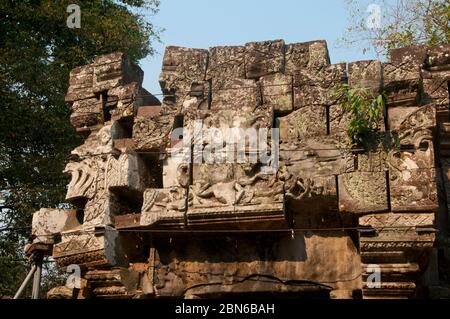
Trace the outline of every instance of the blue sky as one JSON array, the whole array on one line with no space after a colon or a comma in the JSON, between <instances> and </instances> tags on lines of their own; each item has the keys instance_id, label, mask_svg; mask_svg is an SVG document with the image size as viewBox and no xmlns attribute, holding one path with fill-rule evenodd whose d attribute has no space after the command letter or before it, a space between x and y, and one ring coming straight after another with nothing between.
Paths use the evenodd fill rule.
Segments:
<instances>
[{"instance_id":1,"label":"blue sky","mask_svg":"<svg viewBox=\"0 0 450 319\"><path fill-rule=\"evenodd\" d=\"M141 61L141 66L145 72L144 87L155 95L160 93L158 81L165 46L170 45L198 48L207 48L219 45L241 45L251 41L278 39L284 39L286 43L301 42L322 39L327 40L332 63L348 62L375 58L372 53L363 54L361 48L337 48L336 41L343 35L348 22L348 14L344 0L316 0L312 1L294 0L162 0L159 13L150 19L155 25L165 29L161 36L162 43L158 43L154 46L158 53Z\"/></svg>"}]
</instances>

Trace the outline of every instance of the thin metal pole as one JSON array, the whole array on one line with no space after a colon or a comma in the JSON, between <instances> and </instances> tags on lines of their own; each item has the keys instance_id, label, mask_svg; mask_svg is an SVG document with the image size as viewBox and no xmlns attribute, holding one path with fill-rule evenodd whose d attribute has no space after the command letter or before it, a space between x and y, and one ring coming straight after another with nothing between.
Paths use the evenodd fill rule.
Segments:
<instances>
[{"instance_id":1,"label":"thin metal pole","mask_svg":"<svg viewBox=\"0 0 450 319\"><path fill-rule=\"evenodd\" d=\"M14 299L19 299L22 294L31 278L35 272L37 268L36 264L35 266L34 264L31 269L27 275L25 279L16 293L13 298Z\"/></svg>"},{"instance_id":2,"label":"thin metal pole","mask_svg":"<svg viewBox=\"0 0 450 319\"><path fill-rule=\"evenodd\" d=\"M40 285L41 281L42 265L42 256L38 256L35 264L36 268L36 270L34 274L33 284L32 293L32 299L39 299Z\"/></svg>"}]
</instances>

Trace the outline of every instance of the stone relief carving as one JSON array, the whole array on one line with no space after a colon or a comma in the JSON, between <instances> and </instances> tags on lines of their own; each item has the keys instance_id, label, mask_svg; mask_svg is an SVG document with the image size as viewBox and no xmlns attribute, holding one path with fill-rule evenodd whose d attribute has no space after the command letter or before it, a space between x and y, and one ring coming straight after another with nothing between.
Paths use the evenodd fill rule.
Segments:
<instances>
[{"instance_id":1,"label":"stone relief carving","mask_svg":"<svg viewBox=\"0 0 450 319\"><path fill-rule=\"evenodd\" d=\"M99 172L98 161L93 159L87 159L80 162L69 162L66 167L64 172L71 174L72 179L68 186L68 190L66 196L66 200L72 200L82 198L90 199L96 194L98 185L98 176Z\"/></svg>"},{"instance_id":2,"label":"stone relief carving","mask_svg":"<svg viewBox=\"0 0 450 319\"><path fill-rule=\"evenodd\" d=\"M96 281L95 271L101 268L107 277L113 267L133 267L144 259L149 269L159 264L164 264L150 276L145 290L154 295L183 297L186 281L198 285L209 284L206 277L180 275L177 267L209 269L205 260L214 259L219 268L231 273L215 275L219 281L233 279L240 272L252 277L266 273L276 278L289 278L282 267L289 264L299 278L306 274L319 283L332 282L335 295L348 296L362 290L365 297L375 293L362 284L361 279L342 281L339 276L356 270L362 279L367 274L360 269L371 258L383 265L383 274L389 278L379 294L406 296L413 292L417 282L403 276L401 282L392 280L391 273L406 269L413 275L424 269L417 258L431 249L433 244L434 211L438 205L435 160L437 117L445 101L443 84L448 77L444 49L393 51L391 62L364 61L331 65L326 43L322 41L288 44L281 40L248 43L242 46L212 48L208 50L168 47L164 55L160 82L164 97L161 103L141 87L143 72L120 53L98 57L93 64L72 71L66 100L72 105L71 123L85 137L84 144L74 149L64 172L72 176L65 199L78 208L74 213L61 212L61 220L53 224L44 221L56 213L38 212L33 227L37 241L45 234L53 236L53 255L61 267L76 262L90 269L89 280ZM345 144L349 116L342 111L331 90L341 83L369 88L374 95L384 90L387 94L388 114L387 124L379 133L380 140L396 137L400 144L390 148L379 144L368 150L351 149ZM247 256L244 263L227 264L235 255L228 253L218 256L217 250L205 244L198 244L196 255L150 232L168 233L187 230L219 231L291 231L289 235L267 236L279 250L275 253L261 252L257 263ZM279 127L280 133L278 165L274 171L268 171L260 158L254 163L248 160L254 146L243 137L217 144L210 132L226 137L228 128L247 130L268 129L267 145L275 140L270 129ZM101 296L125 295L129 289L112 281L110 286L92 285L94 294ZM418 265L408 268L404 259L396 266L379 259L378 253L405 253ZM230 149L236 150L239 143L246 145L245 160L213 163ZM327 270L325 275L311 269L325 242L331 247L329 257L333 264L320 258L319 266ZM200 141L198 150L194 146L180 161L172 151L178 146ZM337 262L334 247L342 259L353 265L350 272L335 266ZM325 234L311 230L304 234L297 227L328 231L330 226L343 228L342 232ZM144 230L154 236L151 242L125 232L129 228L136 233ZM357 227L363 227L377 234L357 236ZM215 157L203 157L195 151L214 150ZM83 223L68 223L79 212ZM194 242L191 238L180 236L190 246ZM258 244L261 238L252 243L254 249L263 249ZM136 247L151 247L144 254ZM276 154L276 150L268 146L268 154ZM284 243L288 239L295 242L294 246ZM287 283L282 290L293 291ZM411 228L402 233L403 226ZM200 131L194 131L200 122Z\"/></svg>"}]
</instances>

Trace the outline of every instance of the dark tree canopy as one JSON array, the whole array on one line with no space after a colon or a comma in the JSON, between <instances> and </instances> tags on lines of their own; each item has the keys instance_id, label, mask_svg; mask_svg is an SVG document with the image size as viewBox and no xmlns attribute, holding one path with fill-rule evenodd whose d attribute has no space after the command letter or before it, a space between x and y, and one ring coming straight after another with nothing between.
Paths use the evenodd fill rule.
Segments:
<instances>
[{"instance_id":1,"label":"dark tree canopy","mask_svg":"<svg viewBox=\"0 0 450 319\"><path fill-rule=\"evenodd\" d=\"M63 203L68 180L62 173L70 152L81 141L69 123L70 110L64 99L67 90L69 71L74 67L90 63L96 55L118 51L125 52L131 60L137 61L153 53L152 42L157 41L160 30L150 23L139 11L151 15L156 14L159 4L157 0L125 0L121 1L103 0L71 1L55 0L2 0L0 4L0 218L0 296L13 295L27 272L27 264L23 259L23 245L29 237L32 213L42 207L59 207ZM81 11L81 28L70 28L65 24L68 16L67 6L72 3L79 4Z\"/></svg>"}]
</instances>

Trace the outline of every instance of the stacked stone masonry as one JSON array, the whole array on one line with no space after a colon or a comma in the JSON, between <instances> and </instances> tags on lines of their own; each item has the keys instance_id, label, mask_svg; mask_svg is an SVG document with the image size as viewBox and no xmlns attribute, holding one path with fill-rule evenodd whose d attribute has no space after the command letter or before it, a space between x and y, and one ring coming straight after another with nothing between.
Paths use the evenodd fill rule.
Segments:
<instances>
[{"instance_id":1,"label":"stacked stone masonry","mask_svg":"<svg viewBox=\"0 0 450 319\"><path fill-rule=\"evenodd\" d=\"M161 102L142 87L143 71L120 53L100 56L91 64L76 68L71 72L66 100L72 108L71 123L85 139L73 152L65 170L71 177L66 199L74 209L42 209L33 215L34 242L27 248L29 252L44 247L62 269L74 263L82 268L82 289L53 288L48 295L54 298L201 298L249 295L256 296L347 298L409 298L429 296L445 281L446 261L449 257L450 146L449 84L450 80L450 47L446 45L431 47L410 47L392 50L390 62L371 61L331 64L326 41L289 44L276 40L205 49L166 47L159 81L164 95ZM202 122L201 133L210 128L279 129L279 166L271 173L263 163L209 163L197 160L195 151L180 162L173 151L189 138L195 141L194 128ZM369 150L353 149L348 146L347 130L349 115L343 112L333 91L341 84L367 88L374 96L385 93L387 113L379 133L382 139L396 137L400 144L390 148L379 146ZM381 273L381 283L374 287L369 279L375 266ZM200 144L203 149L213 146L211 140L203 139ZM274 146L269 142L268 153L275 154ZM240 143L232 140L227 147Z\"/></svg>"}]
</instances>

